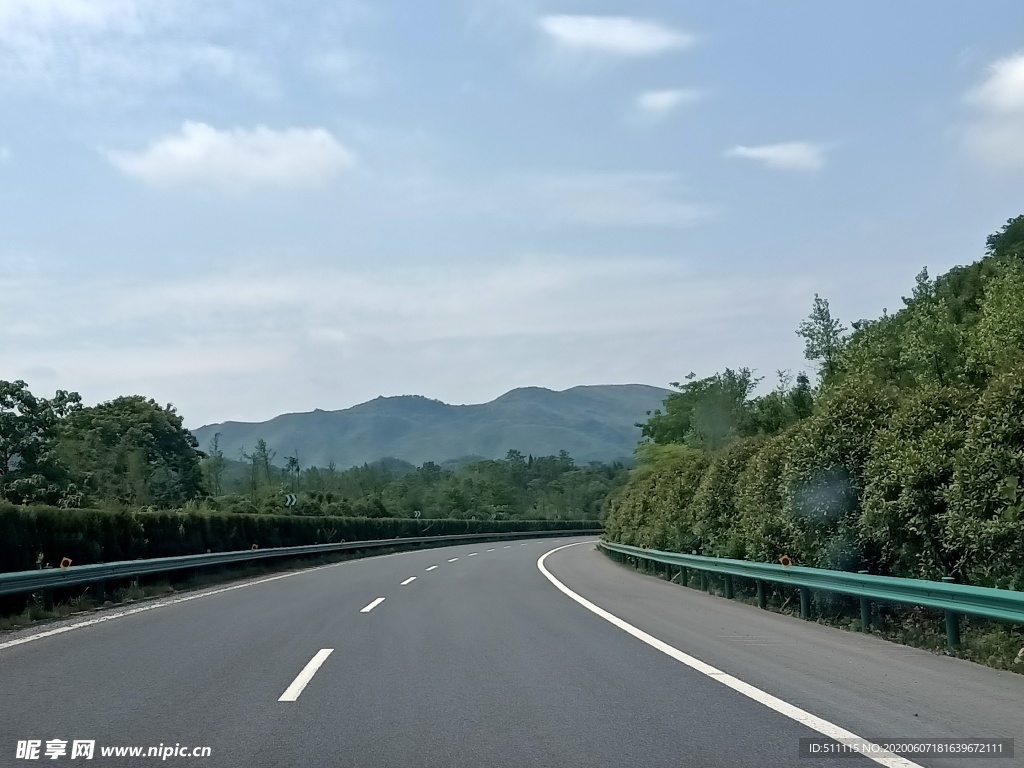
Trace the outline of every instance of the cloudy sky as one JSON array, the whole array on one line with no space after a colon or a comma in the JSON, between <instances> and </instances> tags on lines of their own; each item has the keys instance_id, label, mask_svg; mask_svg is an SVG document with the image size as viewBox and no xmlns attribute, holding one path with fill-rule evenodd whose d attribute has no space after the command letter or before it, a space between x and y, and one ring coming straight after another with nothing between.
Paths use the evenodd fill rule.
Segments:
<instances>
[{"instance_id":1,"label":"cloudy sky","mask_svg":"<svg viewBox=\"0 0 1024 768\"><path fill-rule=\"evenodd\" d=\"M89 404L134 392L175 404L191 427L222 420L259 421L283 412L344 408L380 395L421 394L455 403L484 402L514 387L639 382L664 386L687 375L749 365L764 374L802 367L802 343L793 333L818 291L847 322L897 307L923 265L935 274L980 257L985 236L1024 207L1024 5L1017 0L976 3L923 0L829 3L528 0L261 0L0 0L0 379L25 379L37 394L76 389Z\"/></svg>"}]
</instances>

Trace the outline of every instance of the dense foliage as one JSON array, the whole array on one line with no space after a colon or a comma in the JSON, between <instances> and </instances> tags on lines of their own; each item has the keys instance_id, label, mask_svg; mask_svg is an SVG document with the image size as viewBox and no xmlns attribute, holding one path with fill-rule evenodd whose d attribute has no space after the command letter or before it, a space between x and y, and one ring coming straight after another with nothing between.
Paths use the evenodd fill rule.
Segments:
<instances>
[{"instance_id":1,"label":"dense foliage","mask_svg":"<svg viewBox=\"0 0 1024 768\"><path fill-rule=\"evenodd\" d=\"M204 463L208 470L208 484L227 489L229 494L202 502L207 508L255 513L280 510L285 492L297 492L300 498L294 509L297 514L373 517L412 517L418 512L423 519L448 517L488 520L532 519L597 519L610 492L625 482L626 470L621 464L606 465L594 462L580 467L564 452L557 456L532 457L511 449L504 460L473 459L441 465L429 461L418 468L399 459L387 459L342 471L333 465L300 469L296 457L288 457L284 469L273 464L274 453L260 440L244 464L228 461L213 448Z\"/></svg>"},{"instance_id":2,"label":"dense foliage","mask_svg":"<svg viewBox=\"0 0 1024 768\"><path fill-rule=\"evenodd\" d=\"M934 579L947 575L978 584L1024 589L1024 219L1021 215L989 238L985 258L932 280L924 269L899 312L852 323L849 331L832 316L827 301L815 295L812 312L797 332L805 341L806 355L818 368L817 387L800 375L795 386L784 374L776 391L753 398L757 380L747 368L697 380L691 375L642 426L645 440L638 453L640 464L611 503L605 530L615 540L652 547L773 561L785 554L805 565Z\"/></svg>"},{"instance_id":3,"label":"dense foliage","mask_svg":"<svg viewBox=\"0 0 1024 768\"><path fill-rule=\"evenodd\" d=\"M590 522L528 521L501 521L380 519L230 514L189 511L141 511L69 510L41 505L16 506L0 502L0 571L16 571L56 565L66 556L76 565L103 562L237 550L348 541L360 541L414 536L530 530L539 531L556 528L591 527Z\"/></svg>"},{"instance_id":4,"label":"dense foliage","mask_svg":"<svg viewBox=\"0 0 1024 768\"><path fill-rule=\"evenodd\" d=\"M428 462L419 467L392 458L342 471L335 466L302 468L298 455L278 457L276 451L261 438L236 461L225 456L216 437L205 455L172 405L164 406L140 396L123 397L91 407L82 407L79 395L60 391L51 401L33 396L24 382L0 382L0 500L18 504L45 504L68 509L161 510L184 508L190 511L312 515L369 518L454 518L476 520L597 520L609 493L623 483L627 474L623 465L593 462L579 467L565 451L556 456L533 457L511 449L503 460L486 460L475 457L439 464ZM295 506L285 507L285 496L293 492L299 499Z\"/></svg>"}]
</instances>

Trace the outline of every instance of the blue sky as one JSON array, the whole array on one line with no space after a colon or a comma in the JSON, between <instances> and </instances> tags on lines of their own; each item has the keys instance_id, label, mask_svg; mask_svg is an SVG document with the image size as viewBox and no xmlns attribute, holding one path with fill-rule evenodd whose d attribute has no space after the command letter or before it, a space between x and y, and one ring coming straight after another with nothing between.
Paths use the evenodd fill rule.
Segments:
<instances>
[{"instance_id":1,"label":"blue sky","mask_svg":"<svg viewBox=\"0 0 1024 768\"><path fill-rule=\"evenodd\" d=\"M73 388L91 403L134 392L176 404L190 427L222 420L262 420L283 412L343 408L380 395L416 393L456 403L486 401L514 387L639 382L664 386L687 375L749 365L771 380L776 368L801 369L803 344L793 333L819 291L846 322L897 307L922 265L935 274L980 257L985 236L1024 210L1024 9L1018 1L859 3L476 0L416 2L181 0L0 0L0 378L25 379L38 394Z\"/></svg>"}]
</instances>

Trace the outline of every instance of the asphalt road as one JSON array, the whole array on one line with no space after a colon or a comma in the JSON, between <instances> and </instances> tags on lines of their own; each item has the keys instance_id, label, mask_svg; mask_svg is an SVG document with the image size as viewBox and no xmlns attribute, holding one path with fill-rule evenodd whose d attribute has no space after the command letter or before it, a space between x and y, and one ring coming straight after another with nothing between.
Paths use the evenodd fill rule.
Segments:
<instances>
[{"instance_id":1,"label":"asphalt road","mask_svg":"<svg viewBox=\"0 0 1024 768\"><path fill-rule=\"evenodd\" d=\"M92 764L143 765L157 763L210 766L481 767L487 766L800 767L1024 765L1024 678L777 615L679 587L620 567L595 551L591 540L566 538L465 545L364 559L147 604L127 615L104 611L103 620L0 636L0 766L89 762L70 756L74 740L96 741ZM984 761L917 757L911 762L797 757L800 737L819 737L824 726L871 738L1016 737L1022 756ZM103 757L101 747L210 747L210 757ZM39 740L39 760L18 759L18 742ZM47 759L47 741L66 740L68 754ZM618 625L580 602L611 614Z\"/></svg>"}]
</instances>

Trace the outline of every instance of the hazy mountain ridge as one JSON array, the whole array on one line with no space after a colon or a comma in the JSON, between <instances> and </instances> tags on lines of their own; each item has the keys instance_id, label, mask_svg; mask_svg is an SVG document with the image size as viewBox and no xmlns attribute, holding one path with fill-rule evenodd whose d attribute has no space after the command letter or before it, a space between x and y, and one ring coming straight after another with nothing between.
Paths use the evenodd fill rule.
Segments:
<instances>
[{"instance_id":1,"label":"hazy mountain ridge","mask_svg":"<svg viewBox=\"0 0 1024 768\"><path fill-rule=\"evenodd\" d=\"M326 466L332 459L341 469L391 456L419 465L426 461L440 462L469 455L500 459L511 449L536 455L553 455L564 449L578 461L611 461L631 456L641 433L635 424L646 419L646 412L660 407L669 390L645 385L614 385L580 386L559 392L537 387L517 388L485 404L452 405L418 395L382 397L342 410L285 414L261 423L227 422L193 429L203 451L208 449L215 433L220 433L220 447L227 458L237 459L243 450L251 450L261 436L276 453L276 464L297 450L302 466Z\"/></svg>"}]
</instances>

